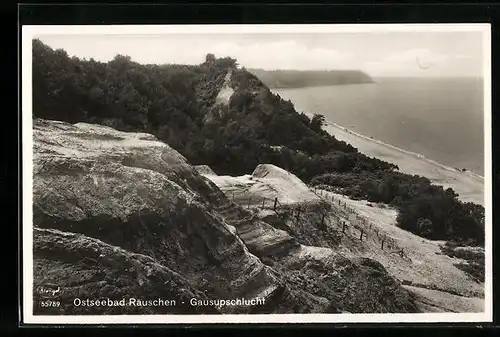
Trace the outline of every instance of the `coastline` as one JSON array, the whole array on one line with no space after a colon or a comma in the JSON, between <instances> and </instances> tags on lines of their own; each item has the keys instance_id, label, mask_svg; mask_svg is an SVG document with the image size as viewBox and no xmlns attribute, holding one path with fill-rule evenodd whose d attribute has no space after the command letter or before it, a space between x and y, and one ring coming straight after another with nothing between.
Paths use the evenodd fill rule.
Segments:
<instances>
[{"instance_id":1,"label":"coastline","mask_svg":"<svg viewBox=\"0 0 500 337\"><path fill-rule=\"evenodd\" d=\"M400 172L415 175L419 175L427 178L434 184L443 186L445 188L451 187L455 192L459 194L458 199L463 201L476 203L484 206L484 177L470 171L460 171L451 167L446 166L414 152L408 151L361 134L325 119L323 129L334 137L351 145L358 149L363 154L373 157L398 165ZM309 113L305 113L308 117L312 118L313 114Z\"/></svg>"},{"instance_id":2,"label":"coastline","mask_svg":"<svg viewBox=\"0 0 500 337\"><path fill-rule=\"evenodd\" d=\"M299 89L317 87L322 87L339 86L360 85L370 84L374 84L378 83L377 81L373 80L371 81L358 82L346 83L322 84L310 84L298 86L284 86L268 85L269 89L272 90L276 90L295 89Z\"/></svg>"}]
</instances>

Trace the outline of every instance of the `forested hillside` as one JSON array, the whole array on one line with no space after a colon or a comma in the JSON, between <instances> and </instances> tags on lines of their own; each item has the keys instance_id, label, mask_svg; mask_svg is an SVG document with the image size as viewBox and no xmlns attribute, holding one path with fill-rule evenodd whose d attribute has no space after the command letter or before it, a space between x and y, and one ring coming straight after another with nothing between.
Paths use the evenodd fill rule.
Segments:
<instances>
[{"instance_id":1,"label":"forested hillside","mask_svg":"<svg viewBox=\"0 0 500 337\"><path fill-rule=\"evenodd\" d=\"M248 69L248 71L254 74L266 84L269 88L296 88L312 86L343 85L352 84L373 83L373 79L367 74L358 70L343 70L319 71L279 70Z\"/></svg>"},{"instance_id":2,"label":"forested hillside","mask_svg":"<svg viewBox=\"0 0 500 337\"><path fill-rule=\"evenodd\" d=\"M326 185L351 196L394 205L401 211L398 220L401 227L428 238L457 240L480 245L484 244L484 209L481 205L459 202L453 190L432 185L428 179L399 173L395 165L365 156L349 145L336 139L321 129L323 117L318 115L311 119L295 110L293 104L272 93L256 76L237 66L236 60L229 58L216 58L209 53L204 63L195 66L179 65L143 65L132 61L129 57L119 55L107 63L71 58L62 50L54 50L35 39L33 45L33 117L74 122L83 121L108 125L120 130L152 133L181 153L193 164L206 164L219 174L237 175L251 173L259 163L271 163L290 171L309 183ZM230 85L234 92L228 105L214 103L228 71L232 71Z\"/></svg>"}]
</instances>

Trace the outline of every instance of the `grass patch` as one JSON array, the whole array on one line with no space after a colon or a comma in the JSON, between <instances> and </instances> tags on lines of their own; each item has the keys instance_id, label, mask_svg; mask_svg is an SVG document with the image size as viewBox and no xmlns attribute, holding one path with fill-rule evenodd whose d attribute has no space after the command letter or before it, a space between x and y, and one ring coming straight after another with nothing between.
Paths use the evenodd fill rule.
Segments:
<instances>
[{"instance_id":1,"label":"grass patch","mask_svg":"<svg viewBox=\"0 0 500 337\"><path fill-rule=\"evenodd\" d=\"M455 263L454 266L468 274L471 277L477 282L484 282L485 274L485 259L484 250L478 247L462 246L457 243L453 242L446 242L445 245L440 247L442 252L448 256L458 258L464 260L461 262Z\"/></svg>"},{"instance_id":2,"label":"grass patch","mask_svg":"<svg viewBox=\"0 0 500 337\"><path fill-rule=\"evenodd\" d=\"M481 261L470 261L462 262L454 264L454 266L463 271L473 278L476 282L480 282L483 283L485 278L485 265L484 260L479 260Z\"/></svg>"}]
</instances>

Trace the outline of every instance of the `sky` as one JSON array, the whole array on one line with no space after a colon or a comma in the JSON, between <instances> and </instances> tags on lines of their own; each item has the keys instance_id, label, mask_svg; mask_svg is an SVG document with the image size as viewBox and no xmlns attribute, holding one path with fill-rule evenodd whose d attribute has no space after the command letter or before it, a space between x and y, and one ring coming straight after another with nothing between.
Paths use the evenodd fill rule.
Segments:
<instances>
[{"instance_id":1,"label":"sky","mask_svg":"<svg viewBox=\"0 0 500 337\"><path fill-rule=\"evenodd\" d=\"M36 37L54 49L61 48L66 50L69 55L101 61L109 61L117 54L128 55L135 61L141 63L155 63L198 64L203 62L207 53L212 53L219 57L229 56L237 59L239 64L248 68L312 70L356 69L364 71L374 77L394 76L409 77L419 76L434 77L482 76L483 71L482 32L415 32L411 32L339 33L295 33L191 34L180 34L170 33L154 35L40 35Z\"/></svg>"}]
</instances>

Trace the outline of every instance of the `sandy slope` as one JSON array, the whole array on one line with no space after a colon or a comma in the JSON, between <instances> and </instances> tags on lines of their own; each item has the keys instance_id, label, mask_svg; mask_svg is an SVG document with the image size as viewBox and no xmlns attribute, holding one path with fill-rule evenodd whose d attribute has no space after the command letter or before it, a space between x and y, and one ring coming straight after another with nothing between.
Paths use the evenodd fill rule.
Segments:
<instances>
[{"instance_id":1,"label":"sandy slope","mask_svg":"<svg viewBox=\"0 0 500 337\"><path fill-rule=\"evenodd\" d=\"M396 226L397 211L391 208L378 206L362 200L352 200L342 195L329 192L321 191L322 197L329 201L332 195L336 206L338 199L355 213L359 219L366 219L366 223L362 225L367 234L361 247L358 239L359 231L352 228L348 233L355 240L344 240L341 249L345 255L350 251L353 255L371 258L381 263L387 270L420 297L422 306L429 310L465 312L480 312L484 310L484 284L478 284L462 271L452 265L462 260L442 254L439 247L444 242L425 239L402 229ZM386 246L384 250L380 250L380 241L376 232L390 238L395 246L390 248ZM360 224L359 220L345 220L352 224ZM405 257L397 254L400 248L404 249Z\"/></svg>"},{"instance_id":2,"label":"sandy slope","mask_svg":"<svg viewBox=\"0 0 500 337\"><path fill-rule=\"evenodd\" d=\"M427 312L481 312L484 307L484 285L476 283L462 271L453 265L461 260L441 254L439 246L444 242L427 240L397 227L395 223L397 210L387 207L380 207L364 201L352 200L342 195L320 190L314 191L292 174L273 165L259 165L252 175L236 177L211 175L209 169L204 168L204 175L215 183L228 196L235 195L235 200L246 207L248 199L252 200L249 206L260 209L262 197L271 198L277 197L285 203L299 203L308 204L322 200L331 202L336 211L328 217L328 227L341 233L342 229L340 223L344 221L350 225L342 237L341 244L335 247L334 251L349 257L365 257L378 261L409 290L416 294L421 309ZM302 245L297 252L300 256L308 256L318 258L324 258L330 254L332 246L320 240L316 245ZM375 231L381 236L386 235L392 243L381 250L379 237ZM365 239L359 241L359 230L352 225L365 226ZM404 256L399 256L398 250L404 248ZM353 212L346 215L345 209L349 209ZM293 222L287 224L292 228L296 226ZM339 200L346 208L339 207ZM365 218L365 222L358 220Z\"/></svg>"},{"instance_id":3,"label":"sandy slope","mask_svg":"<svg viewBox=\"0 0 500 337\"><path fill-rule=\"evenodd\" d=\"M267 164L259 164L251 175L245 175L237 177L227 176L219 176L212 173L206 168L200 168L200 173L206 176L211 180L223 191L230 197L241 203L245 203L257 204L261 203L264 197L268 203L276 197L277 197L281 204L290 204L308 201L319 201L319 197L311 191L308 186L294 175L276 166Z\"/></svg>"},{"instance_id":4,"label":"sandy slope","mask_svg":"<svg viewBox=\"0 0 500 337\"><path fill-rule=\"evenodd\" d=\"M371 138L367 137L329 121L325 121L324 130L333 135L338 139L347 143L355 147L362 153L398 165L401 172L423 176L429 179L433 182L446 188L451 187L458 193L461 200L484 205L484 178L471 172L462 172L455 169L440 164L426 158L421 155L407 151Z\"/></svg>"},{"instance_id":5,"label":"sandy slope","mask_svg":"<svg viewBox=\"0 0 500 337\"><path fill-rule=\"evenodd\" d=\"M229 103L230 98L234 92L234 88L233 90L229 85L232 74L233 73L229 70L226 75L225 78L224 83L216 98L216 104L219 104L228 105Z\"/></svg>"},{"instance_id":6,"label":"sandy slope","mask_svg":"<svg viewBox=\"0 0 500 337\"><path fill-rule=\"evenodd\" d=\"M429 312L447 312L451 311L458 312L484 312L484 299L472 297L466 297L450 294L448 293L444 294L440 291L410 286L403 286L415 294L419 300L421 308Z\"/></svg>"}]
</instances>

